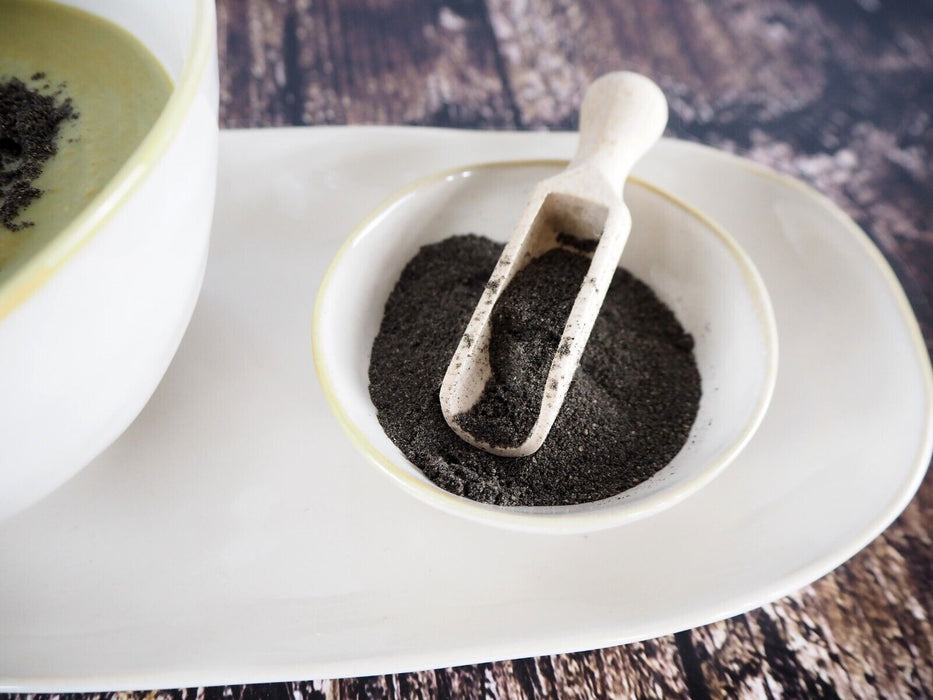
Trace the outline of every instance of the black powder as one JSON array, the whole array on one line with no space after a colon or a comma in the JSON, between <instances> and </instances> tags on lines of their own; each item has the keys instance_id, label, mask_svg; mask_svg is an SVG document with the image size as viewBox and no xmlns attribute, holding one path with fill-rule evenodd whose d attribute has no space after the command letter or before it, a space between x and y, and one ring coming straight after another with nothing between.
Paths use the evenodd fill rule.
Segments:
<instances>
[{"instance_id":1,"label":"black powder","mask_svg":"<svg viewBox=\"0 0 933 700\"><path fill-rule=\"evenodd\" d=\"M460 426L475 437L493 446L514 447L523 443L531 431L538 416L552 359L557 352L565 324L589 267L590 259L558 247L533 260L516 274L497 302L491 315L491 331L489 353L492 375L476 404L468 411L455 417Z\"/></svg>"},{"instance_id":2,"label":"black powder","mask_svg":"<svg viewBox=\"0 0 933 700\"><path fill-rule=\"evenodd\" d=\"M692 352L693 341L666 306L644 284L620 268L615 275L562 408L543 446L535 454L520 458L496 457L467 444L450 429L442 415L438 394L447 366L503 247L478 235L456 236L425 247L409 262L387 301L381 327L373 345L369 371L370 393L383 429L413 464L440 487L475 500L502 505L566 505L600 500L633 487L669 463L684 444L697 412L700 395L700 378ZM541 265L568 263L570 269L587 259L563 251ZM547 373L548 367L536 367L537 349L519 374ZM517 308L504 311L518 319L553 311ZM552 295L553 278L530 272L528 285L545 284ZM521 364L521 357L507 357L504 365ZM522 303L507 302L507 289L496 306ZM560 337L562 322L551 332Z\"/></svg>"},{"instance_id":3,"label":"black powder","mask_svg":"<svg viewBox=\"0 0 933 700\"><path fill-rule=\"evenodd\" d=\"M47 161L57 153L57 138L62 122L78 118L70 98L61 98L63 86L49 95L49 85L33 85L46 77L43 73L36 73L30 78L30 86L16 78L0 80L0 226L12 231L18 231L31 226L32 222L20 220L20 213L43 193L33 183L40 176Z\"/></svg>"}]
</instances>

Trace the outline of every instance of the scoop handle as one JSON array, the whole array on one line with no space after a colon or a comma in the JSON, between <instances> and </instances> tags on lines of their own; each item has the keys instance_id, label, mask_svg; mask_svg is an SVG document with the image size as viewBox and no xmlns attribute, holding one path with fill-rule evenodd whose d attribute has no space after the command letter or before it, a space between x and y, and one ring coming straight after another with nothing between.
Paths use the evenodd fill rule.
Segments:
<instances>
[{"instance_id":1,"label":"scoop handle","mask_svg":"<svg viewBox=\"0 0 933 700\"><path fill-rule=\"evenodd\" d=\"M664 131L668 116L667 102L661 89L650 79L640 74L622 71L606 74L595 81L586 92L581 108L579 141L576 153L568 169L584 166L596 168L619 193L633 165L654 144Z\"/></svg>"}]
</instances>

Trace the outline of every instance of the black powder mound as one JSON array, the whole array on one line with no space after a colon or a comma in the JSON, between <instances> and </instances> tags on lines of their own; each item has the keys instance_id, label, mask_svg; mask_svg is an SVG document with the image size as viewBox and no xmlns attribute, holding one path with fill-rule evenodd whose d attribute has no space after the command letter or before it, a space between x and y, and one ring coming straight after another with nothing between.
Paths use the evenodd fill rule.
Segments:
<instances>
[{"instance_id":1,"label":"black powder mound","mask_svg":"<svg viewBox=\"0 0 933 700\"><path fill-rule=\"evenodd\" d=\"M61 89L51 94L46 94L49 85L31 86L16 78L0 80L0 226L12 231L18 231L31 226L31 222L19 220L20 213L43 193L33 185L36 179L41 175L46 162L57 153L57 138L62 122L78 118L70 98L61 99ZM46 77L41 72L32 76L30 83L36 83Z\"/></svg>"},{"instance_id":2,"label":"black powder mound","mask_svg":"<svg viewBox=\"0 0 933 700\"><path fill-rule=\"evenodd\" d=\"M370 393L383 429L411 462L442 488L478 501L502 505L570 505L603 499L635 486L665 466L683 446L698 410L701 380L693 356L693 339L647 286L622 269L616 273L560 413L542 447L535 454L520 458L497 457L466 444L447 426L440 408L439 389L449 362L503 247L479 236L465 234L425 247L409 262L387 301L381 327L373 345L369 371ZM548 370L531 367L521 373ZM554 332L560 337L563 323Z\"/></svg>"},{"instance_id":3,"label":"black powder mound","mask_svg":"<svg viewBox=\"0 0 933 700\"><path fill-rule=\"evenodd\" d=\"M468 411L457 416L456 421L473 436L491 445L499 447L516 447L524 442L537 419L551 362L558 350L564 327L589 267L590 259L558 247L533 260L514 277L497 302L491 315L491 331L489 353L492 376L476 404Z\"/></svg>"}]
</instances>

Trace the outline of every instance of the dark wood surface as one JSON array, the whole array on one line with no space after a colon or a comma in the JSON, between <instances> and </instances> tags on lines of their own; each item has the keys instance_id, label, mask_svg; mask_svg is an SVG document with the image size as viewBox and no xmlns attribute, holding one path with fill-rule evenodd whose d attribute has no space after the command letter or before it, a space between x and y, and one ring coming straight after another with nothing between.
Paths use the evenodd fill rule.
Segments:
<instances>
[{"instance_id":1,"label":"dark wood surface","mask_svg":"<svg viewBox=\"0 0 933 700\"><path fill-rule=\"evenodd\" d=\"M672 110L667 133L743 154L807 181L839 204L866 229L892 263L913 304L929 347L933 345L933 249L933 2L917 0L827 0L823 2L698 0L220 0L218 5L223 127L334 124L412 124L485 129L560 129L576 127L577 108L586 85L603 72L625 68L650 74L665 90ZM642 643L588 652L364 679L337 679L239 687L157 691L146 696L197 700L345 697L822 697L933 697L933 477L928 476L903 516L868 547L830 575L789 597L729 620Z\"/></svg>"}]
</instances>

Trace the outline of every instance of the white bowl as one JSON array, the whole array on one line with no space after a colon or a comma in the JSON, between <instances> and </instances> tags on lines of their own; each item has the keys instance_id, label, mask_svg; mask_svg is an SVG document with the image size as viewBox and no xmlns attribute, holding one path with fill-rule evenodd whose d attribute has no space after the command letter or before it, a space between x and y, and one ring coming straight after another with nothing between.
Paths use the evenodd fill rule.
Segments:
<instances>
[{"instance_id":1,"label":"white bowl","mask_svg":"<svg viewBox=\"0 0 933 700\"><path fill-rule=\"evenodd\" d=\"M677 503L713 479L743 448L763 418L777 377L777 331L770 302L759 273L731 237L703 215L643 181L630 180L624 193L635 223L621 263L653 288L695 339L695 353L701 375L702 395L698 414L685 446L670 464L637 487L603 500L581 505L553 507L503 507L479 503L447 492L431 483L383 433L368 392L368 367L372 344L380 324L386 299L404 267L422 245L459 233L476 232L504 242L532 186L566 164L538 162L479 166L442 174L415 183L374 211L340 249L324 278L316 302L312 339L316 367L327 401L356 445L399 485L422 500L446 511L482 522L527 531L566 533L600 529L641 518Z\"/></svg>"},{"instance_id":2,"label":"white bowl","mask_svg":"<svg viewBox=\"0 0 933 700\"><path fill-rule=\"evenodd\" d=\"M158 58L174 81L174 90L156 124L112 181L63 231L6 275L0 287L0 516L7 517L42 497L83 467L125 430L146 403L167 368L191 316L204 274L216 180L218 91L215 12L212 0L76 0L64 2L105 18L130 31Z\"/></svg>"}]
</instances>

